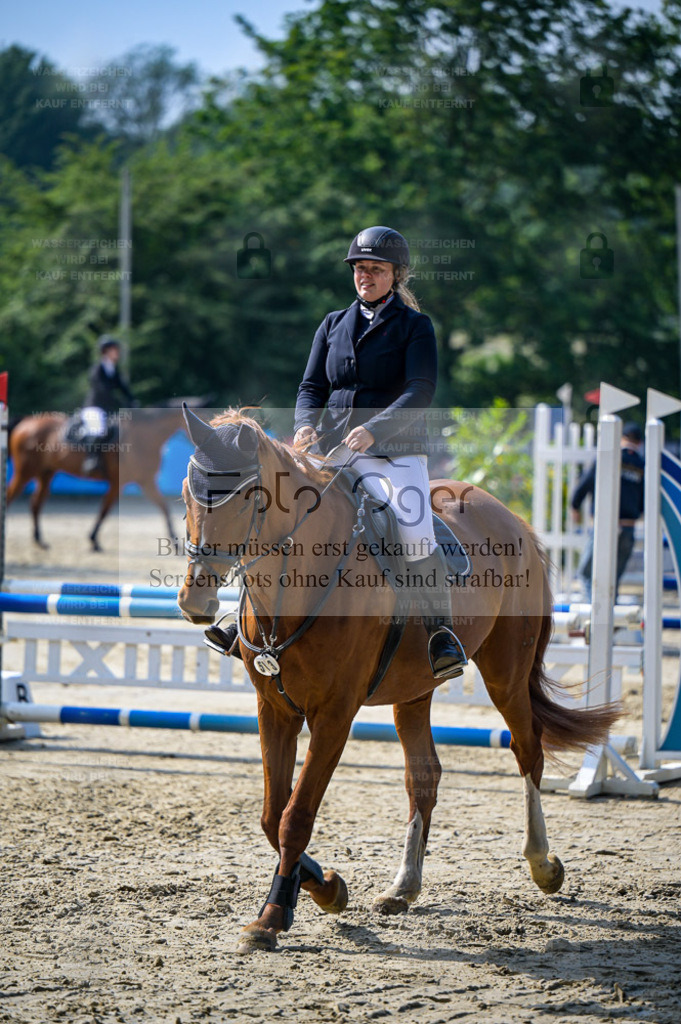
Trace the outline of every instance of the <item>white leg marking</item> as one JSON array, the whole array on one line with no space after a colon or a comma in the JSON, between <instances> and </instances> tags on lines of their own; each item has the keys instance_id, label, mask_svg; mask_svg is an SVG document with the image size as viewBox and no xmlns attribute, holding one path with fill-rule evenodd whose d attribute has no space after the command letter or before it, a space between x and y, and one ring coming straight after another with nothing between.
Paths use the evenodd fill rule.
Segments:
<instances>
[{"instance_id":1,"label":"white leg marking","mask_svg":"<svg viewBox=\"0 0 681 1024\"><path fill-rule=\"evenodd\" d=\"M414 818L408 823L402 861L390 892L395 895L401 895L410 902L416 899L421 890L423 861L425 853L425 844L423 840L423 821L420 813L417 809Z\"/></svg>"},{"instance_id":2,"label":"white leg marking","mask_svg":"<svg viewBox=\"0 0 681 1024\"><path fill-rule=\"evenodd\" d=\"M529 773L523 777L525 805L525 832L523 848L523 855L531 865L545 863L549 848L544 818L541 803L540 792L534 784Z\"/></svg>"},{"instance_id":3,"label":"white leg marking","mask_svg":"<svg viewBox=\"0 0 681 1024\"><path fill-rule=\"evenodd\" d=\"M374 905L380 912L392 914L406 912L408 905L416 900L421 890L422 870L425 848L423 837L423 819L418 809L413 818L408 824L402 862L392 885L376 898Z\"/></svg>"},{"instance_id":4,"label":"white leg marking","mask_svg":"<svg viewBox=\"0 0 681 1024\"><path fill-rule=\"evenodd\" d=\"M525 802L525 833L522 853L528 862L533 880L546 893L556 892L561 887L564 877L563 867L559 859L553 854L549 854L549 847L539 791L528 773L523 779Z\"/></svg>"}]
</instances>

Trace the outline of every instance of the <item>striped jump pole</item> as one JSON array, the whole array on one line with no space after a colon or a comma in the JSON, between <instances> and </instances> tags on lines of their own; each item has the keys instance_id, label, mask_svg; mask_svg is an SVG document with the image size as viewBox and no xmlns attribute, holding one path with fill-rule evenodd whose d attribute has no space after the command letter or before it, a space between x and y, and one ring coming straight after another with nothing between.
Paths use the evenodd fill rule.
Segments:
<instances>
[{"instance_id":1,"label":"striped jump pole","mask_svg":"<svg viewBox=\"0 0 681 1024\"><path fill-rule=\"evenodd\" d=\"M81 595L0 593L0 614L8 612L65 616L91 616L125 618L159 618L182 619L182 613L175 599L120 597L106 597ZM223 614L234 609L235 601L220 603L219 614Z\"/></svg>"},{"instance_id":2,"label":"striped jump pole","mask_svg":"<svg viewBox=\"0 0 681 1024\"><path fill-rule=\"evenodd\" d=\"M6 579L0 589L3 593L18 594L73 596L170 600L177 600L179 588L138 584L98 583L76 581L70 582L42 579ZM238 601L240 590L236 587L220 587L217 593L219 601Z\"/></svg>"},{"instance_id":3,"label":"striped jump pole","mask_svg":"<svg viewBox=\"0 0 681 1024\"><path fill-rule=\"evenodd\" d=\"M48 723L166 729L254 734L258 732L258 721L256 716L229 715L191 712L48 705L25 702L9 702L0 706L0 715L11 723ZM510 749L511 735L508 730L499 728L477 728L432 726L433 741L445 745ZM385 742L400 742L393 724L355 722L351 728L350 739Z\"/></svg>"}]
</instances>

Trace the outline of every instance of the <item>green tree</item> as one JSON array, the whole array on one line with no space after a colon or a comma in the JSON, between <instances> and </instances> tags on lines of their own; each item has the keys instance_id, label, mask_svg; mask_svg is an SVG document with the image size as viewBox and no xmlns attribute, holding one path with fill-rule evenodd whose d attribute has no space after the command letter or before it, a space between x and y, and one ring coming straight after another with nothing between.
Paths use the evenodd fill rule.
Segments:
<instances>
[{"instance_id":1,"label":"green tree","mask_svg":"<svg viewBox=\"0 0 681 1024\"><path fill-rule=\"evenodd\" d=\"M533 427L532 415L526 410L511 409L501 400L497 399L491 407L486 409L466 409L458 407L451 410L451 425L446 427L452 459L451 473L454 478L472 483L485 489L518 514L529 520L532 510L533 462L531 451Z\"/></svg>"},{"instance_id":2,"label":"green tree","mask_svg":"<svg viewBox=\"0 0 681 1024\"><path fill-rule=\"evenodd\" d=\"M416 288L442 339L442 403L455 397L475 405L501 394L514 404L551 396L558 384L571 379L579 391L605 376L626 388L638 386L642 375L661 386L679 378L674 322L673 183L678 161L679 78L677 4L667 4L664 19L626 10L616 16L606 3L506 0L471 6L462 0L350 0L327 0L311 12L289 17L287 38L277 42L264 39L242 21L268 60L263 74L223 109L210 95L198 121L209 144L224 145L225 157L243 166L264 209L294 224L281 256L293 288L302 289L313 275L320 294L347 294L334 259L360 225L388 222L422 243L463 238L476 247L451 251L451 264L434 264L435 250L423 249ZM604 230L615 253L615 275L599 282L580 279L579 252L591 230ZM606 62L617 82L613 106L591 109L580 104L580 76ZM300 276L296 255L303 248L308 272ZM459 279L437 278L439 271L465 272Z\"/></svg>"},{"instance_id":3,"label":"green tree","mask_svg":"<svg viewBox=\"0 0 681 1024\"><path fill-rule=\"evenodd\" d=\"M70 135L93 139L100 127L94 122L86 128L84 124L84 110L80 104L76 83L57 70L53 64L33 51L14 45L0 51L0 152L18 166L52 168L57 147Z\"/></svg>"},{"instance_id":4,"label":"green tree","mask_svg":"<svg viewBox=\"0 0 681 1024\"><path fill-rule=\"evenodd\" d=\"M91 76L84 85L93 101L89 120L104 125L112 136L135 147L160 137L162 133L199 104L200 96L199 87L201 76L195 63L179 64L175 58L175 51L171 46L141 44L106 65L96 74Z\"/></svg>"},{"instance_id":5,"label":"green tree","mask_svg":"<svg viewBox=\"0 0 681 1024\"><path fill-rule=\"evenodd\" d=\"M439 337L441 368L437 404L486 407L497 398L521 407L552 396L557 386L570 380L578 393L604 379L640 394L642 382L667 390L678 381L673 191L677 173L681 90L679 2L667 3L660 18L628 10L615 15L603 0L586 7L575 0L492 0L475 6L456 0L327 0L288 19L284 39L267 41L242 21L266 59L261 73L211 81L200 108L168 128L158 105L140 101L138 129L107 125L124 136L113 147L68 142L51 172L24 174L8 161L0 186L0 360L8 340L31 358L15 370L22 383L17 401L35 407L77 401L81 386L77 368L87 365L97 333L116 327L119 283L113 278L38 279L37 272L57 266L54 251L34 248L32 238L85 239L116 238L120 162L128 159L133 179L133 331L130 340L132 377L142 397L151 402L173 393L216 393L216 402L292 404L315 327L329 309L346 307L353 297L352 278L341 261L351 236L370 223L392 223L411 240L417 276L413 286ZM590 231L604 231L616 257L614 276L599 281L579 278L580 251ZM249 232L259 232L271 254L271 274L258 280L238 276L237 252ZM616 82L612 105L600 108L580 104L580 75L605 63ZM153 74L147 83L142 61L139 96L154 97ZM114 250L103 269L117 270Z\"/></svg>"}]
</instances>

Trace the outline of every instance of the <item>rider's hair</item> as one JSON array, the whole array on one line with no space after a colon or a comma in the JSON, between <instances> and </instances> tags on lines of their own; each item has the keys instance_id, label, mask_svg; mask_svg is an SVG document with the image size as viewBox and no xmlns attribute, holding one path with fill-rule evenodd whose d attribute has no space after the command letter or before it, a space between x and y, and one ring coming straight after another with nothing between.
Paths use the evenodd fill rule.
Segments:
<instances>
[{"instance_id":1,"label":"rider's hair","mask_svg":"<svg viewBox=\"0 0 681 1024\"><path fill-rule=\"evenodd\" d=\"M394 276L395 290L404 303L417 311L420 311L420 306L414 294L407 286L407 281L413 276L413 272L410 267L403 265L396 265Z\"/></svg>"}]
</instances>

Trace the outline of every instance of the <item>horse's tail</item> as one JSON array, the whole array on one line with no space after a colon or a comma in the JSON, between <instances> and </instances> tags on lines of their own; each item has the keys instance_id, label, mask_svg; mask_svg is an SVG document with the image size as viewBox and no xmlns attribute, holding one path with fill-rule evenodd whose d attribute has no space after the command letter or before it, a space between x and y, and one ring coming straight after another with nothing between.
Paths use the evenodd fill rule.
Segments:
<instances>
[{"instance_id":1,"label":"horse's tail","mask_svg":"<svg viewBox=\"0 0 681 1024\"><path fill-rule=\"evenodd\" d=\"M620 705L611 703L588 708L568 708L556 702L553 697L565 692L565 688L559 683L549 678L544 670L544 656L552 634L552 597L548 579L548 558L537 538L532 536L542 561L544 594L543 602L544 614L529 680L530 697L533 714L542 726L542 745L548 752L578 749L606 742L610 729L621 713Z\"/></svg>"},{"instance_id":2,"label":"horse's tail","mask_svg":"<svg viewBox=\"0 0 681 1024\"><path fill-rule=\"evenodd\" d=\"M8 443L13 431L17 425L21 422L24 417L20 416L15 416L9 419L8 426Z\"/></svg>"}]
</instances>

